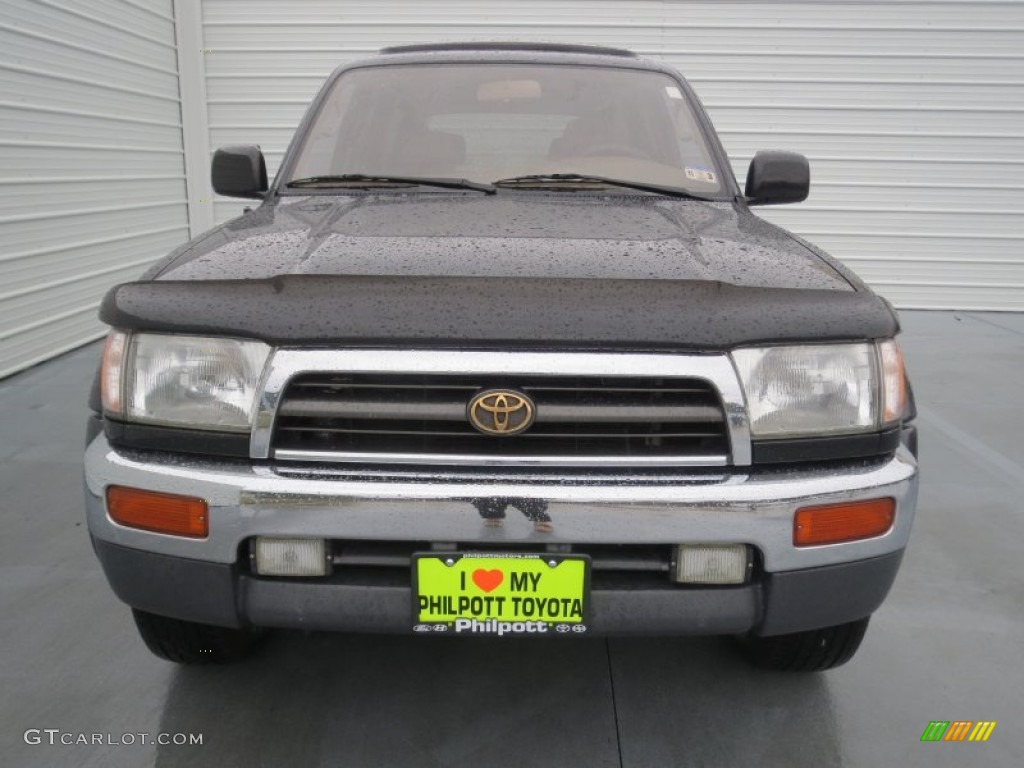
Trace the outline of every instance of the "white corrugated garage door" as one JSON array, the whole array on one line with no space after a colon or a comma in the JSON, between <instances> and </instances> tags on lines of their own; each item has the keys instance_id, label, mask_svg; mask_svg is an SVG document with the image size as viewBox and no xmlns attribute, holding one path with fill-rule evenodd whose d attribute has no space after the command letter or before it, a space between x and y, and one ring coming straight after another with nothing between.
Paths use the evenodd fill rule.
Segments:
<instances>
[{"instance_id":1,"label":"white corrugated garage door","mask_svg":"<svg viewBox=\"0 0 1024 768\"><path fill-rule=\"evenodd\" d=\"M480 0L336 2L329 0L249 0L203 0L203 32L210 147L233 143L261 143L273 174L294 127L321 81L336 65L397 43L492 39L542 40L619 45L677 65L694 85L711 113L741 179L755 149L781 148L804 152L812 161L812 197L803 205L762 211L773 220L806 236L840 257L900 307L1024 310L1024 2L955 2L908 0L881 2L690 2L686 0ZM215 204L218 221L235 214L242 204L224 200Z\"/></svg>"},{"instance_id":2,"label":"white corrugated garage door","mask_svg":"<svg viewBox=\"0 0 1024 768\"><path fill-rule=\"evenodd\" d=\"M174 22L170 0L138 2L99 0L82 1L8 0L0 3L0 377L101 335L104 329L95 316L99 301L109 285L136 277L151 262L188 238L188 229Z\"/></svg>"}]
</instances>

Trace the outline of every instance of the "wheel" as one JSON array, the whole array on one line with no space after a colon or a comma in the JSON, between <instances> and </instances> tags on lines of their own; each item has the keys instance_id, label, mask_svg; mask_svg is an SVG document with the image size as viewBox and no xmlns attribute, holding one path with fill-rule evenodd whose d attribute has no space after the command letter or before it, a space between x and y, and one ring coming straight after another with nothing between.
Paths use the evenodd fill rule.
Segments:
<instances>
[{"instance_id":1,"label":"wheel","mask_svg":"<svg viewBox=\"0 0 1024 768\"><path fill-rule=\"evenodd\" d=\"M790 634L764 637L748 635L740 639L741 647L748 660L760 667L785 671L802 672L822 671L837 667L849 661L857 651L865 634L869 621L869 617L850 623Z\"/></svg>"},{"instance_id":2,"label":"wheel","mask_svg":"<svg viewBox=\"0 0 1024 768\"><path fill-rule=\"evenodd\" d=\"M188 664L206 664L227 663L240 660L249 654L262 634L256 631L227 628L185 621L132 609L137 628L148 649L158 657L177 663Z\"/></svg>"}]
</instances>

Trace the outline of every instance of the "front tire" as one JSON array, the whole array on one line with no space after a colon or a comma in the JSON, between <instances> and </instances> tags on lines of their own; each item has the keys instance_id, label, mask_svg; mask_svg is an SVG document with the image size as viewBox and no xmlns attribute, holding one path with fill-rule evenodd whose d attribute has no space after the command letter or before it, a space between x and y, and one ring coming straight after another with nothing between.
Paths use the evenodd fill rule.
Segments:
<instances>
[{"instance_id":1,"label":"front tire","mask_svg":"<svg viewBox=\"0 0 1024 768\"><path fill-rule=\"evenodd\" d=\"M848 662L858 650L867 628L870 616L857 621L825 628L775 636L764 636L748 635L741 639L741 647L748 660L759 667L792 672L812 672L832 669Z\"/></svg>"},{"instance_id":2,"label":"front tire","mask_svg":"<svg viewBox=\"0 0 1024 768\"><path fill-rule=\"evenodd\" d=\"M217 664L238 661L249 655L260 637L260 633L250 630L234 629L185 621L132 609L135 622L140 635L151 652L162 659L182 664Z\"/></svg>"}]
</instances>

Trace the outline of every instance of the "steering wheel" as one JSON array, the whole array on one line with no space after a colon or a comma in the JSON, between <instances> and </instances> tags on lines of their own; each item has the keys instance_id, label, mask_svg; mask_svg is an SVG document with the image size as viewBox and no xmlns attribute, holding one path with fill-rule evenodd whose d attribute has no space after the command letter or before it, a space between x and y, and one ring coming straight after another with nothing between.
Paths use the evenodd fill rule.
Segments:
<instances>
[{"instance_id":1,"label":"steering wheel","mask_svg":"<svg viewBox=\"0 0 1024 768\"><path fill-rule=\"evenodd\" d=\"M623 156L636 158L650 160L651 156L647 153L635 147L629 145L614 143L593 144L582 151L578 155L587 157L594 156Z\"/></svg>"}]
</instances>

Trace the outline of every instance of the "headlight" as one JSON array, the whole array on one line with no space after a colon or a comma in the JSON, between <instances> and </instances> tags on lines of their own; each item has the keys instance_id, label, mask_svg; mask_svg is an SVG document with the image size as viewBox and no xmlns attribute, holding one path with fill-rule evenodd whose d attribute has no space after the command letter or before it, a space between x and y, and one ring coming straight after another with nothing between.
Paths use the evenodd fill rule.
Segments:
<instances>
[{"instance_id":1,"label":"headlight","mask_svg":"<svg viewBox=\"0 0 1024 768\"><path fill-rule=\"evenodd\" d=\"M879 344L857 343L768 347L734 350L732 356L746 395L752 437L798 437L873 431L898 420L902 414L904 386L902 360L895 342L888 340Z\"/></svg>"},{"instance_id":2,"label":"headlight","mask_svg":"<svg viewBox=\"0 0 1024 768\"><path fill-rule=\"evenodd\" d=\"M130 336L125 350L125 335L115 331L109 337L102 378L104 386L104 404L107 412L131 422L199 429L238 432L249 431L253 422L258 386L271 348L261 342L176 335L138 334Z\"/></svg>"}]
</instances>

